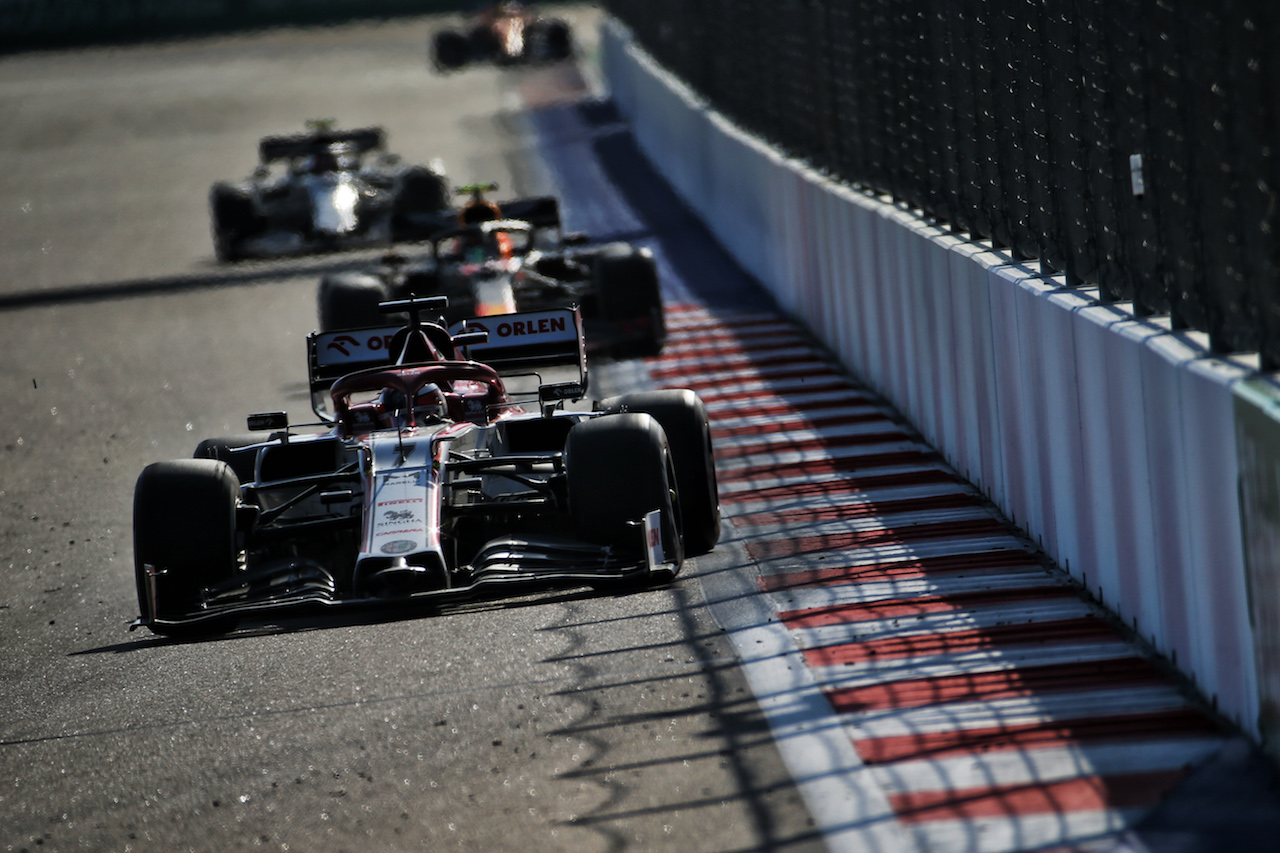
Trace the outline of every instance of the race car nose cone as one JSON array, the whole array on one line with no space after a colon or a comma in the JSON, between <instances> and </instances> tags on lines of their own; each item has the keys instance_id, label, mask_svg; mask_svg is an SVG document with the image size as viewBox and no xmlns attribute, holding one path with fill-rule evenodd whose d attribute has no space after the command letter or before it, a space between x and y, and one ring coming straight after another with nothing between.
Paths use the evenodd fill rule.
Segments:
<instances>
[{"instance_id":1,"label":"race car nose cone","mask_svg":"<svg viewBox=\"0 0 1280 853\"><path fill-rule=\"evenodd\" d=\"M357 189L348 182L319 181L308 187L311 200L313 229L317 232L338 235L350 233L356 229L357 225L356 207L359 196Z\"/></svg>"}]
</instances>

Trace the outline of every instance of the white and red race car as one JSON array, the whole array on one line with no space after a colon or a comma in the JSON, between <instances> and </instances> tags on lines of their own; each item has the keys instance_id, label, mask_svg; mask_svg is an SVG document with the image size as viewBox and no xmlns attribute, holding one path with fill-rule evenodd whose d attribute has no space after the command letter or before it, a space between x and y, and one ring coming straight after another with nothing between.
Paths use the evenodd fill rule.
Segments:
<instances>
[{"instance_id":1,"label":"white and red race car","mask_svg":"<svg viewBox=\"0 0 1280 853\"><path fill-rule=\"evenodd\" d=\"M592 410L566 408L565 401L585 399L588 380L580 316L566 309L487 317L448 329L419 315L444 309L442 297L387 302L387 312L410 312L410 324L315 333L307 339L313 406L325 429L308 434L292 432L284 412L250 415L249 429L270 431L269 437L212 438L200 443L193 458L151 464L137 480L134 501L135 572L141 615L135 622L163 635L224 633L255 612L310 605L375 605L404 600L449 600L514 586L646 584L674 579L685 557L714 549L720 533L720 512L707 412L694 392L683 390L641 392L598 401ZM568 363L578 368L570 381L543 382L538 372ZM524 395L507 388L523 376L535 389Z\"/></svg>"}]
</instances>

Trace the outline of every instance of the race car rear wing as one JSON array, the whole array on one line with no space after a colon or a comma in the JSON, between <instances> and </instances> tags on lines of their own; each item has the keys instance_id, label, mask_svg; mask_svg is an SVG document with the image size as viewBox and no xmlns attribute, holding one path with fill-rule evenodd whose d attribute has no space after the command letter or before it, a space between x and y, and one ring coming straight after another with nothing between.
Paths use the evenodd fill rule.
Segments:
<instances>
[{"instance_id":1,"label":"race car rear wing","mask_svg":"<svg viewBox=\"0 0 1280 853\"><path fill-rule=\"evenodd\" d=\"M260 160L264 164L307 156L335 144L351 146L360 154L385 148L385 134L382 128L370 127L342 131L323 128L304 134L265 137L260 140L259 147Z\"/></svg>"},{"instance_id":2,"label":"race car rear wing","mask_svg":"<svg viewBox=\"0 0 1280 853\"><path fill-rule=\"evenodd\" d=\"M502 219L459 224L454 214L449 214L448 219L441 219L427 234L425 238L437 244L459 236L477 237L487 230L527 230L532 233L541 232L550 229L560 229L562 225L558 199L552 196L513 199L501 202Z\"/></svg>"},{"instance_id":3,"label":"race car rear wing","mask_svg":"<svg viewBox=\"0 0 1280 853\"><path fill-rule=\"evenodd\" d=\"M540 196L505 200L499 203L503 214L504 218L526 221L535 228L557 228L561 226L561 218L558 198L554 196Z\"/></svg>"},{"instance_id":4,"label":"race car rear wing","mask_svg":"<svg viewBox=\"0 0 1280 853\"><path fill-rule=\"evenodd\" d=\"M579 382L564 384L578 386L585 392L587 377L584 334L580 312L575 308L496 315L460 321L447 330L433 323L381 326L313 333L307 337L309 380L312 408L323 419L330 419L328 392L333 382L345 375L365 369L396 364L401 354L400 348L406 329L422 331L445 356L484 363L506 376L532 373L543 367L578 365ZM403 310L409 301L383 303L382 307L390 311ZM575 398L582 396L564 391L565 396Z\"/></svg>"},{"instance_id":5,"label":"race car rear wing","mask_svg":"<svg viewBox=\"0 0 1280 853\"><path fill-rule=\"evenodd\" d=\"M545 366L577 364L582 375L586 374L585 345L581 315L576 307L478 317L457 322L449 330L455 336L478 332L486 333L486 339L469 343L462 347L462 357L490 365L503 374Z\"/></svg>"}]
</instances>

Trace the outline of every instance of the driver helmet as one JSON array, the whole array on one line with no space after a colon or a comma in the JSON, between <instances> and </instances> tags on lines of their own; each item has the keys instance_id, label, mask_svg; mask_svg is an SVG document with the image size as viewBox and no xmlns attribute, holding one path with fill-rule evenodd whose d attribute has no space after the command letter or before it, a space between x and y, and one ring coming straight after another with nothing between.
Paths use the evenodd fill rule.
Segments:
<instances>
[{"instance_id":1,"label":"driver helmet","mask_svg":"<svg viewBox=\"0 0 1280 853\"><path fill-rule=\"evenodd\" d=\"M458 223L464 226L502 219L502 210L496 203L477 196L469 201L460 208L458 214Z\"/></svg>"},{"instance_id":2,"label":"driver helmet","mask_svg":"<svg viewBox=\"0 0 1280 853\"><path fill-rule=\"evenodd\" d=\"M380 414L380 427L385 428L397 428L405 426L407 421L407 414L404 394L398 390L393 388L384 388L378 398L378 410Z\"/></svg>"},{"instance_id":3,"label":"driver helmet","mask_svg":"<svg viewBox=\"0 0 1280 853\"><path fill-rule=\"evenodd\" d=\"M444 395L438 385L432 383L426 385L418 391L414 404L414 421L416 425L420 425L438 422L446 418L447 406Z\"/></svg>"},{"instance_id":4,"label":"driver helmet","mask_svg":"<svg viewBox=\"0 0 1280 853\"><path fill-rule=\"evenodd\" d=\"M334 151L326 149L316 152L312 157L310 166L313 174L322 174L339 171L339 159Z\"/></svg>"}]
</instances>

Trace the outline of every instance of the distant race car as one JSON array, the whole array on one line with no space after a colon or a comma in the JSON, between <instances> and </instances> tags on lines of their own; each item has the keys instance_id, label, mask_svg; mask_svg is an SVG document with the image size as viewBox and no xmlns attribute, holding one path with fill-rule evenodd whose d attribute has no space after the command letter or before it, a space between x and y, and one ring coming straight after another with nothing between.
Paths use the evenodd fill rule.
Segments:
<instances>
[{"instance_id":1,"label":"distant race car","mask_svg":"<svg viewBox=\"0 0 1280 853\"><path fill-rule=\"evenodd\" d=\"M324 275L316 292L321 330L377 323L380 302L413 296L442 295L449 297L449 322L463 317L577 306L583 315L591 350L621 356L652 356L660 352L667 338L660 284L654 259L648 250L619 242L589 245L586 235L562 233L558 201L553 197L530 197L495 204L484 197L496 184L463 186L456 191L471 196L458 212L455 225L432 235L433 255L412 263L402 253L387 254L381 267L368 273L346 272Z\"/></svg>"},{"instance_id":2,"label":"distant race car","mask_svg":"<svg viewBox=\"0 0 1280 853\"><path fill-rule=\"evenodd\" d=\"M680 571L684 557L713 550L720 534L720 513L707 411L692 390L641 392L599 401L591 411L566 409L563 403L586 395L587 373L580 317L568 309L488 317L452 330L419 317L442 308L444 299L437 297L387 305L388 310L410 311L409 324L311 334L308 340L311 398L323 432L302 434L291 431L284 412L250 415L249 428L271 434L205 439L190 459L154 463L141 472L134 494L134 559L140 617L133 623L163 635L224 633L249 615L300 607L447 601L496 591L562 585L611 588L667 582ZM576 377L568 381L543 382L534 371L576 364ZM537 385L526 393L509 389L517 374Z\"/></svg>"},{"instance_id":3,"label":"distant race car","mask_svg":"<svg viewBox=\"0 0 1280 853\"><path fill-rule=\"evenodd\" d=\"M450 216L449 184L440 165L412 166L402 164L398 156L386 151L385 132L378 127L335 131L329 122L312 122L305 134L264 137L259 144L260 164L246 181L215 183L210 192L213 239L217 258L224 261L335 250L423 239L439 229L443 218Z\"/></svg>"},{"instance_id":4,"label":"distant race car","mask_svg":"<svg viewBox=\"0 0 1280 853\"><path fill-rule=\"evenodd\" d=\"M500 64L518 64L553 62L570 58L574 50L572 31L569 23L564 19L540 16L529 4L507 1L485 5L473 14L461 29L447 29L435 32L431 45L432 62L438 71L453 71L473 63L492 62Z\"/></svg>"}]
</instances>

